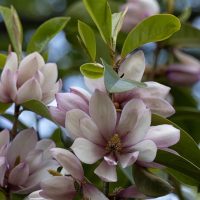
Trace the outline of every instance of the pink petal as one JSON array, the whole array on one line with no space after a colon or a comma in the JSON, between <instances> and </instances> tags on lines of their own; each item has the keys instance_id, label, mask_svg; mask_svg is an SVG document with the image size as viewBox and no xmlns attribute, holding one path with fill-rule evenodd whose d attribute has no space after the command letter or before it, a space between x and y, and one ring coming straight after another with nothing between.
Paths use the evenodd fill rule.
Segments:
<instances>
[{"instance_id":1,"label":"pink petal","mask_svg":"<svg viewBox=\"0 0 200 200\"><path fill-rule=\"evenodd\" d=\"M77 138L74 142L71 148L78 158L83 162L88 164L92 164L94 163L104 156L105 152L106 152L104 148L93 143L86 139L82 138Z\"/></svg>"},{"instance_id":2,"label":"pink petal","mask_svg":"<svg viewBox=\"0 0 200 200\"><path fill-rule=\"evenodd\" d=\"M135 163L138 158L139 154L139 151L135 151L137 152L127 153L120 154L119 153L118 158L123 169L124 168L125 168Z\"/></svg>"},{"instance_id":3,"label":"pink petal","mask_svg":"<svg viewBox=\"0 0 200 200\"><path fill-rule=\"evenodd\" d=\"M84 172L81 164L77 157L74 154L67 150L59 148L53 148L51 151L53 156L68 173L74 178L81 181L84 179Z\"/></svg>"},{"instance_id":4,"label":"pink petal","mask_svg":"<svg viewBox=\"0 0 200 200\"><path fill-rule=\"evenodd\" d=\"M7 56L7 59L1 75L2 76L4 76L4 72L8 69L12 71L12 72L16 72L18 67L18 59L16 53L12 52Z\"/></svg>"},{"instance_id":5,"label":"pink petal","mask_svg":"<svg viewBox=\"0 0 200 200\"><path fill-rule=\"evenodd\" d=\"M163 148L171 146L177 143L180 139L180 131L181 130L177 129L171 125L157 125L159 126L154 126L150 127L150 128L146 136L145 135L145 139L147 139L151 140L156 144L158 148Z\"/></svg>"},{"instance_id":6,"label":"pink petal","mask_svg":"<svg viewBox=\"0 0 200 200\"><path fill-rule=\"evenodd\" d=\"M90 91L93 92L97 89L103 92L106 92L106 90L104 82L104 78L92 79L91 79L84 77L84 80L85 84Z\"/></svg>"},{"instance_id":7,"label":"pink petal","mask_svg":"<svg viewBox=\"0 0 200 200\"><path fill-rule=\"evenodd\" d=\"M6 129L4 129L4 130L0 132L0 150L2 146L7 145L9 144L10 140L10 134L8 130Z\"/></svg>"},{"instance_id":8,"label":"pink petal","mask_svg":"<svg viewBox=\"0 0 200 200\"><path fill-rule=\"evenodd\" d=\"M112 166L117 165L117 163L116 156L112 153L109 154L104 156L104 160L108 163L107 164Z\"/></svg>"},{"instance_id":9,"label":"pink petal","mask_svg":"<svg viewBox=\"0 0 200 200\"><path fill-rule=\"evenodd\" d=\"M79 96L83 99L85 100L85 102L89 103L89 101L91 97L91 95L85 90L79 87L70 87L70 93L73 93Z\"/></svg>"},{"instance_id":10,"label":"pink petal","mask_svg":"<svg viewBox=\"0 0 200 200\"><path fill-rule=\"evenodd\" d=\"M33 79L30 79L23 84L19 89L17 93L17 103L20 104L25 102L26 101L34 99L37 100L41 100L42 96L42 92L40 86L38 82L35 78L31 78Z\"/></svg>"},{"instance_id":11,"label":"pink petal","mask_svg":"<svg viewBox=\"0 0 200 200\"><path fill-rule=\"evenodd\" d=\"M122 64L120 65L119 72L118 71L119 76L124 75L123 77L127 79L133 80L136 81L141 81L145 68L145 60L144 53L141 51L137 51L137 52L133 54L128 56Z\"/></svg>"},{"instance_id":12,"label":"pink petal","mask_svg":"<svg viewBox=\"0 0 200 200\"><path fill-rule=\"evenodd\" d=\"M66 112L61 110L56 107L51 107L53 106L49 107L49 110L54 120L59 124L64 127L65 125L65 120Z\"/></svg>"},{"instance_id":13,"label":"pink petal","mask_svg":"<svg viewBox=\"0 0 200 200\"><path fill-rule=\"evenodd\" d=\"M19 164L11 170L11 171L8 178L8 182L13 185L18 186L23 185L26 181L28 179L29 173L29 168L28 164L24 163L21 163Z\"/></svg>"},{"instance_id":14,"label":"pink petal","mask_svg":"<svg viewBox=\"0 0 200 200\"><path fill-rule=\"evenodd\" d=\"M91 117L96 124L99 130L103 137L109 139L112 137L114 129L115 129L117 117L116 110L113 103L110 99L107 94L104 93L97 90L96 90L94 94L92 96L90 100L89 106L89 110Z\"/></svg>"},{"instance_id":15,"label":"pink petal","mask_svg":"<svg viewBox=\"0 0 200 200\"><path fill-rule=\"evenodd\" d=\"M0 102L7 103L11 103L12 101L8 94L7 95L6 89L0 81Z\"/></svg>"},{"instance_id":16,"label":"pink petal","mask_svg":"<svg viewBox=\"0 0 200 200\"><path fill-rule=\"evenodd\" d=\"M116 166L110 165L108 165L106 161L102 161L99 166L95 169L94 173L98 176L104 181L109 182L116 182L117 180Z\"/></svg>"},{"instance_id":17,"label":"pink petal","mask_svg":"<svg viewBox=\"0 0 200 200\"><path fill-rule=\"evenodd\" d=\"M0 186L4 187L4 180L7 169L7 165L6 158L1 156L0 159Z\"/></svg>"},{"instance_id":18,"label":"pink petal","mask_svg":"<svg viewBox=\"0 0 200 200\"><path fill-rule=\"evenodd\" d=\"M48 200L40 196L40 192L43 190L39 190L34 192L33 192L27 197L28 198L24 200Z\"/></svg>"}]
</instances>

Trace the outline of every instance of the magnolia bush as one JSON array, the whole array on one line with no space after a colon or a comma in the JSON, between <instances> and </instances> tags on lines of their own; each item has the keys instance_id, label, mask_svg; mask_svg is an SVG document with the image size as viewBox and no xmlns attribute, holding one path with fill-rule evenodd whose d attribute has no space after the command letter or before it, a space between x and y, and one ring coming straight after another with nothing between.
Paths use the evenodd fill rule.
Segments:
<instances>
[{"instance_id":1,"label":"magnolia bush","mask_svg":"<svg viewBox=\"0 0 200 200\"><path fill-rule=\"evenodd\" d=\"M47 44L57 33L63 29L69 20L69 17L58 17L48 20L37 29L30 40L27 48L22 51L23 31L18 15L14 8L0 7L0 12L3 18L10 37L11 45L7 53L0 55L1 66L0 89L0 115L5 116L8 108L13 108L12 123L12 130L5 129L0 132L0 199L11 200L19 199L34 200L71 200L75 199L96 200L145 199L160 197L173 193L181 199L185 199L181 189L183 184L194 187L198 193L200 182L200 152L197 142L189 134L173 122L173 115L176 116L169 85L165 81L158 82L158 77L164 76L172 85L191 86L200 79L200 61L193 57L182 52L173 42L178 36L181 25L178 18L170 14L158 14L160 10L157 1L131 0L121 7L122 12L112 13L107 0L96 1L92 0L83 0L83 4L96 26L98 33L94 32L91 26L82 21L78 21L78 39L88 56L88 62L82 64L80 68L87 90L76 86L71 87L68 93L62 90L62 80L58 78L58 69L56 63L48 63L44 52ZM47 139L42 139L35 128L22 126L19 117L26 110L33 112L38 116L48 119L58 126L57 133L54 137ZM148 42L155 42L157 46L155 50L154 63L151 68L147 67L144 54L140 47ZM168 50L175 58L165 66L159 66L158 57L162 49ZM100 35L108 53L106 59L97 55L96 34ZM117 39L121 29L127 33L124 42L119 46ZM56 106L49 105L52 101L56 101Z\"/></svg>"}]
</instances>

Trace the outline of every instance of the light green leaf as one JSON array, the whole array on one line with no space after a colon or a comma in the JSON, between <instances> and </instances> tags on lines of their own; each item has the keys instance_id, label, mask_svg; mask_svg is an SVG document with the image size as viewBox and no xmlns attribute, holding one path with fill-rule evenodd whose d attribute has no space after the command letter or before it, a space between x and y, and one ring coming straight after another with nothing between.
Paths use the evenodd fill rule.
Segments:
<instances>
[{"instance_id":1,"label":"light green leaf","mask_svg":"<svg viewBox=\"0 0 200 200\"><path fill-rule=\"evenodd\" d=\"M7 56L3 54L0 54L0 69L3 69L4 66L7 58Z\"/></svg>"},{"instance_id":2,"label":"light green leaf","mask_svg":"<svg viewBox=\"0 0 200 200\"><path fill-rule=\"evenodd\" d=\"M37 100L30 100L26 102L21 105L26 109L31 111L37 114L50 120L53 121L53 120L49 111L47 107L41 102Z\"/></svg>"},{"instance_id":3,"label":"light green leaf","mask_svg":"<svg viewBox=\"0 0 200 200\"><path fill-rule=\"evenodd\" d=\"M11 105L9 102L9 104L1 103L0 101L0 114L4 113Z\"/></svg>"},{"instance_id":4,"label":"light green leaf","mask_svg":"<svg viewBox=\"0 0 200 200\"><path fill-rule=\"evenodd\" d=\"M19 58L21 58L22 51L23 33L22 26L20 20L16 11L14 8L14 7L11 6L11 9L10 9L6 7L0 6L0 12L2 16L8 32L11 42L15 52L16 52Z\"/></svg>"},{"instance_id":5,"label":"light green leaf","mask_svg":"<svg viewBox=\"0 0 200 200\"><path fill-rule=\"evenodd\" d=\"M166 45L182 47L200 47L200 30L194 27L193 27L189 24L182 24L181 29L171 37L165 41L162 42Z\"/></svg>"},{"instance_id":6,"label":"light green leaf","mask_svg":"<svg viewBox=\"0 0 200 200\"><path fill-rule=\"evenodd\" d=\"M127 8L125 11L117 13L112 14L112 42L113 50L115 50L116 46L117 38L119 31L120 31L123 24L124 18L126 14L127 10Z\"/></svg>"},{"instance_id":7,"label":"light green leaf","mask_svg":"<svg viewBox=\"0 0 200 200\"><path fill-rule=\"evenodd\" d=\"M101 0L97 1L91 0L83 0L83 2L87 10L97 27L103 39L106 43L110 45L111 43L111 37L112 21L112 17L110 8L108 4L107 0Z\"/></svg>"},{"instance_id":8,"label":"light green leaf","mask_svg":"<svg viewBox=\"0 0 200 200\"><path fill-rule=\"evenodd\" d=\"M200 150L198 146L191 136L178 126L174 123L167 119L155 114L153 114L152 117L152 125L170 124L179 129L181 133L180 141L176 144L169 148L176 150L175 151L179 153L179 155L188 160L199 168L200 168Z\"/></svg>"},{"instance_id":9,"label":"light green leaf","mask_svg":"<svg viewBox=\"0 0 200 200\"><path fill-rule=\"evenodd\" d=\"M55 17L45 22L36 30L31 39L28 45L27 49L28 53L30 53L36 51L40 53L44 50L46 46L53 37L62 30L63 30L70 18L68 17Z\"/></svg>"},{"instance_id":10,"label":"light green leaf","mask_svg":"<svg viewBox=\"0 0 200 200\"><path fill-rule=\"evenodd\" d=\"M169 14L158 14L160 15L155 15L148 18L144 20L135 27L128 35L125 41L123 46L121 55L123 58L127 56L126 55L142 45L151 42L155 42L164 40L168 38L174 33L179 30L181 25L180 22L177 17L174 16Z\"/></svg>"},{"instance_id":11,"label":"light green leaf","mask_svg":"<svg viewBox=\"0 0 200 200\"><path fill-rule=\"evenodd\" d=\"M146 87L146 84L139 82L131 80L124 79L119 77L117 73L113 70L111 66L110 66L104 61L102 61L105 68L104 73L104 82L107 90L111 93L118 93L128 91L135 88L140 87Z\"/></svg>"},{"instance_id":12,"label":"light green leaf","mask_svg":"<svg viewBox=\"0 0 200 200\"><path fill-rule=\"evenodd\" d=\"M96 57L96 41L94 33L92 29L86 24L80 21L78 21L78 31L83 43L91 58L93 62L95 61Z\"/></svg>"},{"instance_id":13,"label":"light green leaf","mask_svg":"<svg viewBox=\"0 0 200 200\"><path fill-rule=\"evenodd\" d=\"M84 76L92 79L96 79L102 77L104 73L104 69L103 66L97 63L85 63L87 64L83 64L80 68L80 70L83 75Z\"/></svg>"}]
</instances>

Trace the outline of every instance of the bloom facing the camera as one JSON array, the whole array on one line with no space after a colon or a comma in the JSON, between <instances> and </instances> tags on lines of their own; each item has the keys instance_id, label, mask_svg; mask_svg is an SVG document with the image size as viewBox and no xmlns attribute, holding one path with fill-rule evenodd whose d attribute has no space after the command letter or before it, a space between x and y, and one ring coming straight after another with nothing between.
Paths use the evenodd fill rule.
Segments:
<instances>
[{"instance_id":1,"label":"bloom facing the camera","mask_svg":"<svg viewBox=\"0 0 200 200\"><path fill-rule=\"evenodd\" d=\"M39 100L46 104L50 103L55 97L55 95L59 90L61 86L61 81L56 82L58 76L57 65L54 63L49 63L45 64L44 60L40 54L36 52L32 53L27 56L19 63L17 57L16 53L11 52L8 56L6 63L4 67L1 75L0 86L0 102L6 103L10 103L14 102L18 104L21 104L28 100L34 99Z\"/></svg>"},{"instance_id":2,"label":"bloom facing the camera","mask_svg":"<svg viewBox=\"0 0 200 200\"><path fill-rule=\"evenodd\" d=\"M29 193L39 188L40 181L49 177L48 169L53 169L58 166L57 162L53 160L50 154L49 150L55 146L54 142L48 139L44 139L40 141L37 141L37 135L34 129L25 129L19 133L11 143L9 141L9 132L6 130L0 132L0 187L5 188L9 188L9 190L15 193L19 193L24 194Z\"/></svg>"},{"instance_id":3,"label":"bloom facing the camera","mask_svg":"<svg viewBox=\"0 0 200 200\"><path fill-rule=\"evenodd\" d=\"M103 159L100 165L96 168L95 173L105 181L112 182L117 182L116 167L119 163L124 168L133 164L137 161L146 162L152 162L156 156L157 148L156 144L150 139L144 139L150 129L151 119L151 113L142 100L136 99L131 99L124 107L118 120L116 109L113 103L105 93L96 90L90 99L89 108L89 115L86 113L78 109L70 110L66 115L66 128L75 140L71 148L79 159L83 162L88 164L92 164L101 159ZM162 131L160 131L160 135L162 135Z\"/></svg>"}]
</instances>

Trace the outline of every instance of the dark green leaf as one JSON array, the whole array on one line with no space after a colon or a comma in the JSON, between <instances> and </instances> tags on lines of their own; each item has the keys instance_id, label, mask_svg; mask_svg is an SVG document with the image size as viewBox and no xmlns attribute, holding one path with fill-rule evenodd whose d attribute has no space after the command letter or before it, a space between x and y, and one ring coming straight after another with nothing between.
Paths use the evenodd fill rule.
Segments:
<instances>
[{"instance_id":1,"label":"dark green leaf","mask_svg":"<svg viewBox=\"0 0 200 200\"><path fill-rule=\"evenodd\" d=\"M166 39L168 38L174 33L180 29L180 22L177 17L174 16L169 14L158 14L160 15L155 15L148 18L144 20L135 27L128 35L124 43L121 55L124 58L127 54L131 52L135 49L146 43L153 42L161 41Z\"/></svg>"},{"instance_id":2,"label":"dark green leaf","mask_svg":"<svg viewBox=\"0 0 200 200\"><path fill-rule=\"evenodd\" d=\"M3 54L0 54L0 69L3 69L4 66L7 58L7 56Z\"/></svg>"},{"instance_id":3,"label":"dark green leaf","mask_svg":"<svg viewBox=\"0 0 200 200\"><path fill-rule=\"evenodd\" d=\"M96 57L96 41L94 33L92 29L86 24L80 21L78 21L78 31L81 38L83 42L83 43L87 50L93 62L95 61Z\"/></svg>"},{"instance_id":4,"label":"dark green leaf","mask_svg":"<svg viewBox=\"0 0 200 200\"><path fill-rule=\"evenodd\" d=\"M11 105L12 104L5 104L0 102L0 114L4 113Z\"/></svg>"},{"instance_id":5,"label":"dark green leaf","mask_svg":"<svg viewBox=\"0 0 200 200\"><path fill-rule=\"evenodd\" d=\"M87 64L83 64L80 68L81 73L86 77L93 79L95 79L99 78L103 76L104 70L103 66L97 63L85 63Z\"/></svg>"},{"instance_id":6,"label":"dark green leaf","mask_svg":"<svg viewBox=\"0 0 200 200\"><path fill-rule=\"evenodd\" d=\"M27 49L28 53L30 53L36 51L40 53L42 52L51 39L65 27L70 18L68 17L55 17L45 22L36 30L31 39L28 45Z\"/></svg>"},{"instance_id":7,"label":"dark green leaf","mask_svg":"<svg viewBox=\"0 0 200 200\"><path fill-rule=\"evenodd\" d=\"M135 166L133 172L133 177L136 185L139 190L144 194L150 197L156 197L163 196L171 192L172 192L173 188L172 187L169 183L146 170L146 169L139 167Z\"/></svg>"},{"instance_id":8,"label":"dark green leaf","mask_svg":"<svg viewBox=\"0 0 200 200\"><path fill-rule=\"evenodd\" d=\"M143 83L131 80L124 79L119 77L117 73L113 70L111 66L110 66L105 62L103 60L103 64L105 68L104 73L104 82L107 90L111 93L118 93L128 91L134 88L141 87L145 87L147 86Z\"/></svg>"},{"instance_id":9,"label":"dark green leaf","mask_svg":"<svg viewBox=\"0 0 200 200\"><path fill-rule=\"evenodd\" d=\"M112 21L112 17L110 8L108 4L107 0L94 1L95 0L83 0L85 6L88 12L99 30L100 33L103 39L106 43L110 45L111 43L111 35Z\"/></svg>"}]
</instances>

